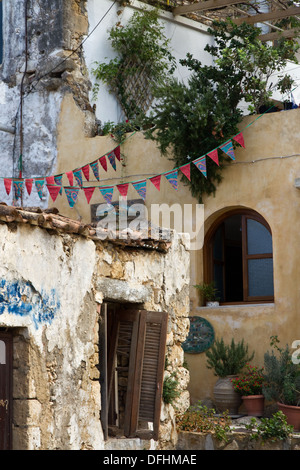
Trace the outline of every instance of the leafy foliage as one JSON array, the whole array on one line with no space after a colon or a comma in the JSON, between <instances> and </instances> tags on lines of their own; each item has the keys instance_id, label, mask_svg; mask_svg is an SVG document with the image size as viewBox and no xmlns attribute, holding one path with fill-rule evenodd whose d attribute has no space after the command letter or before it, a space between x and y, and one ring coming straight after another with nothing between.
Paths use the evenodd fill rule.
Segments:
<instances>
[{"instance_id":1,"label":"leafy foliage","mask_svg":"<svg viewBox=\"0 0 300 470\"><path fill-rule=\"evenodd\" d=\"M261 423L257 424L255 418L252 418L250 424L246 425L246 429L251 430L251 439L256 440L261 438L263 443L268 440L272 442L279 440L284 440L288 438L293 431L293 426L288 425L286 417L281 411L279 411L269 418L261 418Z\"/></svg>"},{"instance_id":2,"label":"leafy foliage","mask_svg":"<svg viewBox=\"0 0 300 470\"><path fill-rule=\"evenodd\" d=\"M163 386L163 401L167 404L171 404L180 396L180 392L177 388L178 384L178 380L176 379L176 375L177 374L173 373L172 374L164 379Z\"/></svg>"},{"instance_id":3,"label":"leafy foliage","mask_svg":"<svg viewBox=\"0 0 300 470\"><path fill-rule=\"evenodd\" d=\"M96 98L99 88L99 80L107 84L111 92L115 93L119 98L124 111L128 119L135 118L136 116L143 115L143 110L136 101L134 94L130 93L126 87L128 78L132 77L137 73L142 74L148 85L147 92L152 93L153 89L165 82L169 74L174 72L175 65L175 61L169 49L169 41L163 33L163 29L158 20L158 9L136 11L125 26L118 23L109 31L109 40L117 56L108 62L104 63L95 62L95 67L92 71L95 77L98 81L94 88L94 98Z\"/></svg>"},{"instance_id":4,"label":"leafy foliage","mask_svg":"<svg viewBox=\"0 0 300 470\"><path fill-rule=\"evenodd\" d=\"M264 375L265 379L265 384L263 388L263 393L268 400L275 400L287 405L300 406L300 365L292 362L291 354L287 344L285 348L278 347L279 341L277 336L271 336L271 346L273 346L276 351L267 352L264 357L264 363L265 371Z\"/></svg>"},{"instance_id":5,"label":"leafy foliage","mask_svg":"<svg viewBox=\"0 0 300 470\"><path fill-rule=\"evenodd\" d=\"M255 366L251 366L250 364L245 364L246 371L236 378L231 379L233 386L234 390L240 394L245 396L258 395L262 394L262 388L264 381L263 372L263 368L259 368Z\"/></svg>"},{"instance_id":6,"label":"leafy foliage","mask_svg":"<svg viewBox=\"0 0 300 470\"><path fill-rule=\"evenodd\" d=\"M207 361L207 367L214 370L214 374L219 377L225 377L229 375L237 375L244 368L247 363L253 359L255 353L249 354L248 349L248 345L244 345L244 339L236 344L233 337L229 345L225 344L223 338L219 340L216 340L210 349L206 351Z\"/></svg>"},{"instance_id":7,"label":"leafy foliage","mask_svg":"<svg viewBox=\"0 0 300 470\"><path fill-rule=\"evenodd\" d=\"M184 413L176 416L176 422L178 430L184 431L208 433L209 432L214 434L218 440L223 440L227 442L228 438L226 434L230 432L230 428L231 420L227 413L224 413L220 416L215 416L215 409L209 409L205 406L203 406L200 401L198 404L192 406Z\"/></svg>"},{"instance_id":8,"label":"leafy foliage","mask_svg":"<svg viewBox=\"0 0 300 470\"><path fill-rule=\"evenodd\" d=\"M218 301L219 299L218 294L218 290L215 286L214 282L208 284L207 283L203 283L198 285L194 285L194 287L198 290L201 295L203 302L208 301Z\"/></svg>"},{"instance_id":9,"label":"leafy foliage","mask_svg":"<svg viewBox=\"0 0 300 470\"><path fill-rule=\"evenodd\" d=\"M229 22L215 22L209 32L213 35L215 45L206 45L205 50L211 54L215 61L213 65L206 66L189 54L180 63L188 68L191 74L187 83L181 82L173 78L170 83L161 86L156 92L157 102L153 109L152 121L153 126L146 136L156 141L162 153L174 160L174 166L179 167L215 149L238 133L238 126L242 118L241 101L247 101L251 112L258 112L261 104L268 102L272 91L267 85L268 79L273 72L281 70L288 59L295 59L295 47L292 41L283 41L278 48L264 44L258 38L259 30L250 25L244 24L237 26ZM190 188L192 195L202 202L203 195L214 193L221 179L224 168L229 159L225 154L219 153L220 167L207 157L207 179L192 164Z\"/></svg>"}]
</instances>

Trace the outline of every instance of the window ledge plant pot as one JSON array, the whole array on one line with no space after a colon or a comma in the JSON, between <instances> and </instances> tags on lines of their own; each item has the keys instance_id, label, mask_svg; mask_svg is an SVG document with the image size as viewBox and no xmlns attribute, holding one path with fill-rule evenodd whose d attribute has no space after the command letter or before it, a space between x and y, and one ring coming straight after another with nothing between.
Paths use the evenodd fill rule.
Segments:
<instances>
[{"instance_id":1,"label":"window ledge plant pot","mask_svg":"<svg viewBox=\"0 0 300 470\"><path fill-rule=\"evenodd\" d=\"M279 410L286 416L288 424L293 426L295 431L300 431L300 406L296 406L281 404L283 403L278 403Z\"/></svg>"},{"instance_id":2,"label":"window ledge plant pot","mask_svg":"<svg viewBox=\"0 0 300 470\"><path fill-rule=\"evenodd\" d=\"M259 417L263 416L264 410L264 403L265 399L264 395L260 394L262 395L252 395L242 396L243 403L247 412L248 416Z\"/></svg>"}]
</instances>

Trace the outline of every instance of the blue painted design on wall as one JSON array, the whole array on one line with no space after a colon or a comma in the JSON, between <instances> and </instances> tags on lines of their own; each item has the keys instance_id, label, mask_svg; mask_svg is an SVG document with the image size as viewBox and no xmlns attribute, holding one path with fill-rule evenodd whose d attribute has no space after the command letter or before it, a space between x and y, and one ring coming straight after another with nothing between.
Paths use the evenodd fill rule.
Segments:
<instances>
[{"instance_id":1,"label":"blue painted design on wall","mask_svg":"<svg viewBox=\"0 0 300 470\"><path fill-rule=\"evenodd\" d=\"M4 279L0 279L0 315L7 313L24 317L29 316L32 318L36 328L42 324L50 324L54 318L57 311L60 307L60 302L55 290L53 288L50 293L41 292L37 292L33 286L29 281L25 282L20 280L8 281Z\"/></svg>"}]
</instances>

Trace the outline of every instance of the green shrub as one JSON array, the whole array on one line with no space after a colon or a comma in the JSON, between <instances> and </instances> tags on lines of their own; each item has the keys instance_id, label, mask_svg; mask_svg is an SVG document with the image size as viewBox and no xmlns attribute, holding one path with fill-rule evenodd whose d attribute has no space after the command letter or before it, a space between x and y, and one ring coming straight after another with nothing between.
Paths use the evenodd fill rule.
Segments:
<instances>
[{"instance_id":1,"label":"green shrub","mask_svg":"<svg viewBox=\"0 0 300 470\"><path fill-rule=\"evenodd\" d=\"M216 340L210 349L206 351L207 363L208 369L213 369L216 376L221 377L225 377L229 375L237 375L245 366L249 362L253 359L255 353L249 354L248 349L248 345L244 345L244 339L236 344L233 337L229 346L225 344L223 338L219 340Z\"/></svg>"}]
</instances>

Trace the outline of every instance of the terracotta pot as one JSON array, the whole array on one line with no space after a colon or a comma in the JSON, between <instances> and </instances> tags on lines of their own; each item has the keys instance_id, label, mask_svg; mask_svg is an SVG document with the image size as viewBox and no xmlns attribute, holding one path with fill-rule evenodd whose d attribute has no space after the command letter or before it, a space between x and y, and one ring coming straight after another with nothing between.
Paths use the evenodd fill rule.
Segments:
<instances>
[{"instance_id":1,"label":"terracotta pot","mask_svg":"<svg viewBox=\"0 0 300 470\"><path fill-rule=\"evenodd\" d=\"M279 410L283 412L287 418L287 422L288 424L293 426L295 431L300 431L300 406L295 406L287 405L280 403L278 403Z\"/></svg>"},{"instance_id":2,"label":"terracotta pot","mask_svg":"<svg viewBox=\"0 0 300 470\"><path fill-rule=\"evenodd\" d=\"M264 399L265 401L264 395L250 395L248 396L242 396L243 402L245 406L248 416L260 417L263 416L264 408Z\"/></svg>"},{"instance_id":3,"label":"terracotta pot","mask_svg":"<svg viewBox=\"0 0 300 470\"><path fill-rule=\"evenodd\" d=\"M231 382L231 379L237 376L228 376L224 378L219 378L214 387L214 398L216 407L218 412L222 413L228 411L230 415L237 415L239 407L242 402L241 396L235 391Z\"/></svg>"}]
</instances>

